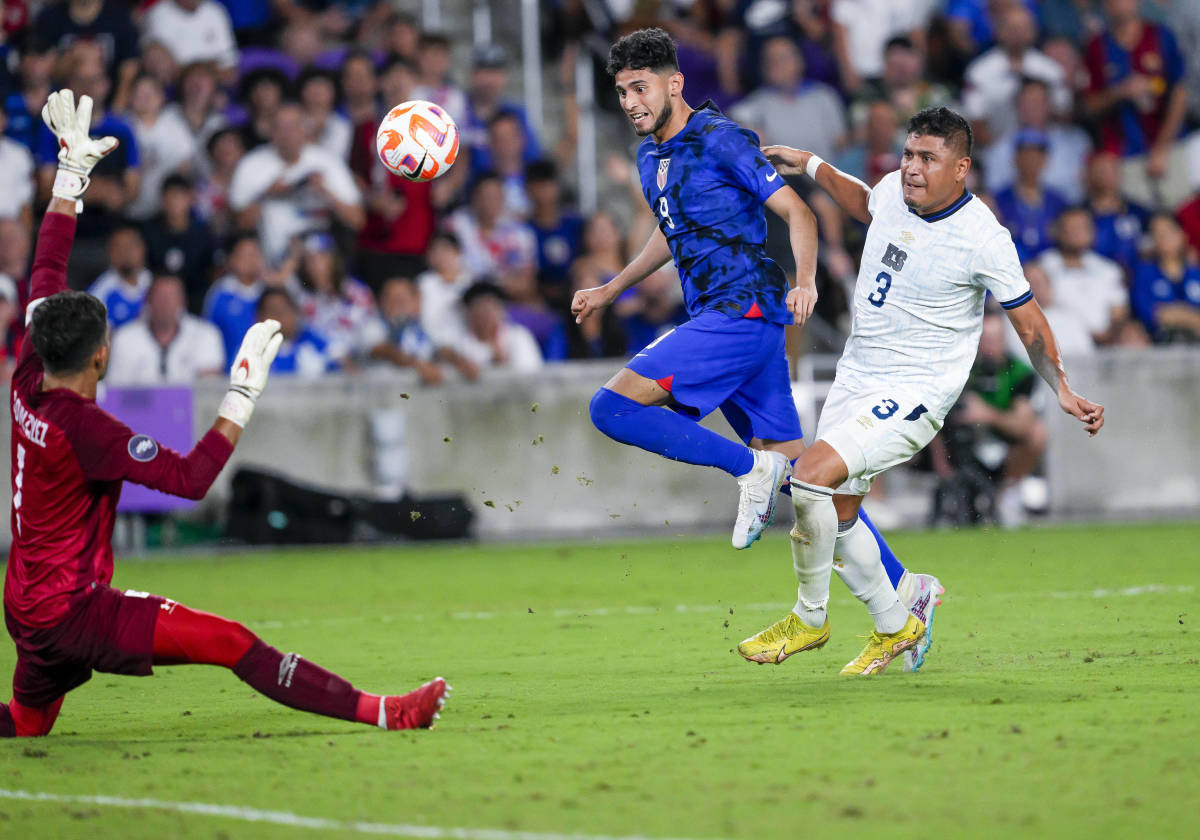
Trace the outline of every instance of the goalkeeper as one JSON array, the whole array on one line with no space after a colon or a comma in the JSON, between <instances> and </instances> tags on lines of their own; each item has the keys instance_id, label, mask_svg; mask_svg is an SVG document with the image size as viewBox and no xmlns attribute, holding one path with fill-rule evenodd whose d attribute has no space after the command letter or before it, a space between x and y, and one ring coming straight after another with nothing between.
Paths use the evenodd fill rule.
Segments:
<instances>
[{"instance_id":1,"label":"goalkeeper","mask_svg":"<svg viewBox=\"0 0 1200 840\"><path fill-rule=\"evenodd\" d=\"M26 321L32 325L12 378L12 542L4 590L5 622L18 650L11 702L0 705L0 737L48 735L68 692L88 681L93 671L144 676L156 665L203 664L223 666L263 695L293 708L390 729L431 727L449 689L440 677L406 695L379 696L359 691L344 679L292 653L282 654L240 624L157 596L112 589L113 557L111 538L122 481L127 480L186 498L202 498L229 458L253 410L282 339L278 322L267 320L250 327L232 367L231 382L214 424L186 457L162 447L149 436L136 434L95 404L96 390L108 364L109 345L104 304L83 292L66 291L66 264L90 170L118 144L115 138L89 139L92 101L84 95L76 108L71 90L51 93L42 117L59 140L59 166L49 207L39 233Z\"/></svg>"}]
</instances>

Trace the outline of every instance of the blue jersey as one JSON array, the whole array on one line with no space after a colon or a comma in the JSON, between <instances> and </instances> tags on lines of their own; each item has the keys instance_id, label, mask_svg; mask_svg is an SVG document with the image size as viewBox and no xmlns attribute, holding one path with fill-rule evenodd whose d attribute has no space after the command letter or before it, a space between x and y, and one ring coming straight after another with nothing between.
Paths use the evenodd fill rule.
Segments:
<instances>
[{"instance_id":1,"label":"blue jersey","mask_svg":"<svg viewBox=\"0 0 1200 840\"><path fill-rule=\"evenodd\" d=\"M87 291L105 304L109 323L114 330L138 317L140 313L152 279L151 273L144 269L138 273L136 284L132 286L123 280L114 270L110 269L101 274Z\"/></svg>"},{"instance_id":2,"label":"blue jersey","mask_svg":"<svg viewBox=\"0 0 1200 840\"><path fill-rule=\"evenodd\" d=\"M1157 318L1157 308L1161 305L1179 303L1188 304L1200 310L1200 267L1193 264L1186 265L1182 276L1177 279L1167 276L1157 263L1145 262L1137 265L1133 275L1131 298L1133 312L1155 339L1161 340L1165 337Z\"/></svg>"},{"instance_id":3,"label":"blue jersey","mask_svg":"<svg viewBox=\"0 0 1200 840\"><path fill-rule=\"evenodd\" d=\"M327 342L318 334L305 326L293 341L286 341L281 345L269 372L274 375L293 375L303 377L311 377L335 369L336 365L329 354Z\"/></svg>"},{"instance_id":4,"label":"blue jersey","mask_svg":"<svg viewBox=\"0 0 1200 840\"><path fill-rule=\"evenodd\" d=\"M1026 204L1018 194L1014 185L996 193L994 198L1000 221L1010 232L1021 263L1035 258L1053 246L1052 228L1058 217L1067 206L1066 200L1053 190L1042 188L1042 203L1035 205Z\"/></svg>"},{"instance_id":5,"label":"blue jersey","mask_svg":"<svg viewBox=\"0 0 1200 840\"><path fill-rule=\"evenodd\" d=\"M235 359L246 332L257 320L257 304L266 286L259 282L246 286L232 276L227 276L216 282L209 290L204 301L203 316L217 326L222 335L227 359L231 361Z\"/></svg>"},{"instance_id":6,"label":"blue jersey","mask_svg":"<svg viewBox=\"0 0 1200 840\"><path fill-rule=\"evenodd\" d=\"M638 148L638 165L643 192L667 240L681 280L688 313L693 319L705 311L716 311L733 318L760 317L777 324L790 324L793 320L784 303L788 287L784 271L765 255L767 229L764 204L784 183L761 152L757 136L723 116L709 101L693 112L682 131L660 145L649 135Z\"/></svg>"}]
</instances>

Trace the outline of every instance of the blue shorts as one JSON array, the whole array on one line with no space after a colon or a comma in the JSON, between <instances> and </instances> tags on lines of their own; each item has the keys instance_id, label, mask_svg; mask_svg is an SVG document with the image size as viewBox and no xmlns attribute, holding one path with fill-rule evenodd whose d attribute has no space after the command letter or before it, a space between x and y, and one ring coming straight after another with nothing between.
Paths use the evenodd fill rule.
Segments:
<instances>
[{"instance_id":1,"label":"blue shorts","mask_svg":"<svg viewBox=\"0 0 1200 840\"><path fill-rule=\"evenodd\" d=\"M627 368L658 383L671 393L681 412L698 420L719 408L738 436L747 443L753 438L777 441L797 440L804 436L792 394L784 343L784 327L761 319L736 319L710 310L683 324L650 344L629 362Z\"/></svg>"}]
</instances>

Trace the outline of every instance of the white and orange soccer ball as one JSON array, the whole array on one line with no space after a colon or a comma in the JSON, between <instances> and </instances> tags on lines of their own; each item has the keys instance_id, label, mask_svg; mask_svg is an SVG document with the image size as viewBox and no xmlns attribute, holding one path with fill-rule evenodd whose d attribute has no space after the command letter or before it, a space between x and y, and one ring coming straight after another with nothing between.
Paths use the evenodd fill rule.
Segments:
<instances>
[{"instance_id":1,"label":"white and orange soccer ball","mask_svg":"<svg viewBox=\"0 0 1200 840\"><path fill-rule=\"evenodd\" d=\"M380 160L389 171L413 181L429 181L446 173L456 160L460 142L459 131L453 118L437 104L423 100L412 100L393 107L382 119L377 132L376 146Z\"/></svg>"}]
</instances>

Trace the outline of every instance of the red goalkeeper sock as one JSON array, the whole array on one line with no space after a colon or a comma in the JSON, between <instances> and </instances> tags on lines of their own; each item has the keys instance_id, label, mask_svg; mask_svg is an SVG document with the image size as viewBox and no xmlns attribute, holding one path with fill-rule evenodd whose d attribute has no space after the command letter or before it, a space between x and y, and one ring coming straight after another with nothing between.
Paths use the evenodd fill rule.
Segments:
<instances>
[{"instance_id":1,"label":"red goalkeeper sock","mask_svg":"<svg viewBox=\"0 0 1200 840\"><path fill-rule=\"evenodd\" d=\"M292 653L284 654L258 639L233 669L236 676L267 697L292 708L350 721L359 721L359 701L362 693L346 680Z\"/></svg>"}]
</instances>

